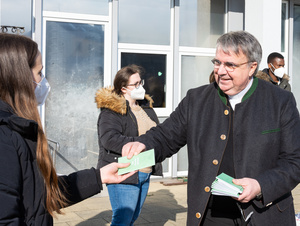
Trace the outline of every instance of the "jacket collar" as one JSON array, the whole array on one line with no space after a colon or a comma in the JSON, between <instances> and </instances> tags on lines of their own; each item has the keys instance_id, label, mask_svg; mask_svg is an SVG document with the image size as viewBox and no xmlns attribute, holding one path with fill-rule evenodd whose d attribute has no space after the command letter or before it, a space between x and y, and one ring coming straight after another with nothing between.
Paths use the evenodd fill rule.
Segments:
<instances>
[{"instance_id":1,"label":"jacket collar","mask_svg":"<svg viewBox=\"0 0 300 226\"><path fill-rule=\"evenodd\" d=\"M256 90L258 83L258 79L255 77L253 77L253 82L251 87L245 95L244 96L243 95L242 102L249 98L254 92ZM218 94L222 102L226 105L227 105L227 95L218 87L220 86L217 86L218 90Z\"/></svg>"},{"instance_id":2,"label":"jacket collar","mask_svg":"<svg viewBox=\"0 0 300 226\"><path fill-rule=\"evenodd\" d=\"M35 121L26 119L18 116L14 113L13 109L6 103L1 100L0 101L0 125L6 125L12 130L17 132L25 138L36 140L37 138L38 125Z\"/></svg>"},{"instance_id":3,"label":"jacket collar","mask_svg":"<svg viewBox=\"0 0 300 226\"><path fill-rule=\"evenodd\" d=\"M127 112L128 106L129 108L128 101L122 96L120 96L113 92L113 87L109 87L101 88L96 92L95 101L97 105L97 108L106 108L111 110L124 116ZM151 108L153 108L153 102L154 102L150 96L146 94L144 100L138 100L139 104L142 106L147 106Z\"/></svg>"}]
</instances>

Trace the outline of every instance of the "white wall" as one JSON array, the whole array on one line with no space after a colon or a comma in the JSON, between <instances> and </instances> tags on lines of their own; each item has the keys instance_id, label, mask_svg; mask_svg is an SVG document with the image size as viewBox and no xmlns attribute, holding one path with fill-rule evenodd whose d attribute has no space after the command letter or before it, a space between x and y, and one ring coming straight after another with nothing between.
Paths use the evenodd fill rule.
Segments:
<instances>
[{"instance_id":1,"label":"white wall","mask_svg":"<svg viewBox=\"0 0 300 226\"><path fill-rule=\"evenodd\" d=\"M281 50L281 0L245 0L245 30L249 32L255 36L259 41L262 46L263 50L263 55L262 60L260 65L260 69L267 67L267 56L272 52L280 52Z\"/></svg>"}]
</instances>

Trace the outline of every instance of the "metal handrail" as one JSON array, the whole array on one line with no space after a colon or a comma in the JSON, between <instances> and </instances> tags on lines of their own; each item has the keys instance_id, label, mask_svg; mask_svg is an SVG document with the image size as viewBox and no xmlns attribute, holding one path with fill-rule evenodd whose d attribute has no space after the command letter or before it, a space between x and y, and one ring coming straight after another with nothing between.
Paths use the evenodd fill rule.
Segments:
<instances>
[{"instance_id":1,"label":"metal handrail","mask_svg":"<svg viewBox=\"0 0 300 226\"><path fill-rule=\"evenodd\" d=\"M56 160L56 156L59 151L60 146L59 143L59 142L49 139L46 140L48 140L48 144L51 156L52 156L53 165L55 166ZM56 146L55 147L50 144L51 143L52 143Z\"/></svg>"}]
</instances>

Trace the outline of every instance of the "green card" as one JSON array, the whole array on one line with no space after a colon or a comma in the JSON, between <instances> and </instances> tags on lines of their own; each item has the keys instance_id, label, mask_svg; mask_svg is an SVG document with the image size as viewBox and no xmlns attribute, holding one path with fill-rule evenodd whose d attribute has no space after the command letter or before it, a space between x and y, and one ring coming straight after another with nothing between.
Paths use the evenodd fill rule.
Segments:
<instances>
[{"instance_id":1,"label":"green card","mask_svg":"<svg viewBox=\"0 0 300 226\"><path fill-rule=\"evenodd\" d=\"M131 159L127 159L127 157L119 157L118 159L118 163L126 163L130 162L131 163L128 167L124 168L118 169L118 174L120 175L136 170L151 166L155 165L155 158L154 149L152 149L141 153L137 155L132 157Z\"/></svg>"}]
</instances>

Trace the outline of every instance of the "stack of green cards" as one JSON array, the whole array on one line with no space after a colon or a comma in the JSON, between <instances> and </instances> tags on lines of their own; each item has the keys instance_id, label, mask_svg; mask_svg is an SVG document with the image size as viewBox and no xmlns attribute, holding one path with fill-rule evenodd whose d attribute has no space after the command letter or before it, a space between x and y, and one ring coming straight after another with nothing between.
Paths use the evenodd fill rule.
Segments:
<instances>
[{"instance_id":1,"label":"stack of green cards","mask_svg":"<svg viewBox=\"0 0 300 226\"><path fill-rule=\"evenodd\" d=\"M152 149L141 153L137 155L132 157L131 159L127 159L127 156L118 158L118 163L131 163L128 167L119 169L118 172L119 175L121 175L132 171L141 169L147 167L155 165L155 160L154 149Z\"/></svg>"},{"instance_id":2,"label":"stack of green cards","mask_svg":"<svg viewBox=\"0 0 300 226\"><path fill-rule=\"evenodd\" d=\"M232 181L234 178L231 177L224 173L221 173L221 174L217 176L215 180L212 184L212 189L211 191L213 195L228 196L235 197L239 197L239 196L243 191L243 187L239 185L234 184Z\"/></svg>"}]
</instances>

